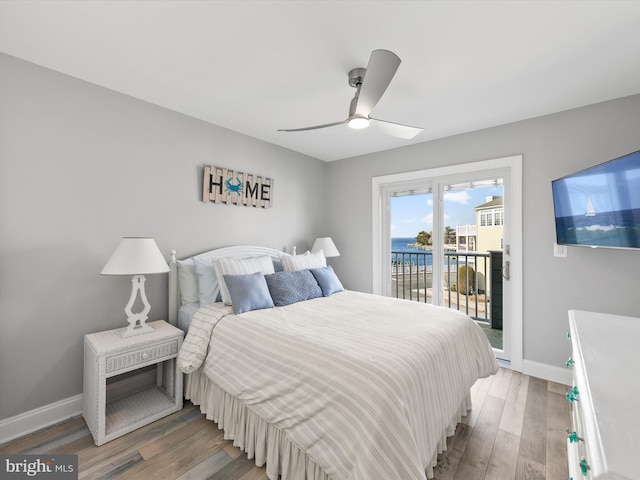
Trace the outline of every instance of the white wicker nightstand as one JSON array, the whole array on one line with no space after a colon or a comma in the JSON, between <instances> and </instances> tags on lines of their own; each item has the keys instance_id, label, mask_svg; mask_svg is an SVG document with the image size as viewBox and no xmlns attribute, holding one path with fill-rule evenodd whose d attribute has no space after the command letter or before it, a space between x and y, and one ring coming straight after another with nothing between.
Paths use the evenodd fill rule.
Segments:
<instances>
[{"instance_id":1,"label":"white wicker nightstand","mask_svg":"<svg viewBox=\"0 0 640 480\"><path fill-rule=\"evenodd\" d=\"M161 320L149 323L155 330L151 333L125 338L121 336L123 328L86 335L84 342L83 415L96 444L100 445L134 430L181 409L183 405L182 374L176 367L176 360L183 338L183 331ZM112 380L107 389L107 379L156 364L156 384L114 400L108 399L108 390L112 390Z\"/></svg>"}]
</instances>

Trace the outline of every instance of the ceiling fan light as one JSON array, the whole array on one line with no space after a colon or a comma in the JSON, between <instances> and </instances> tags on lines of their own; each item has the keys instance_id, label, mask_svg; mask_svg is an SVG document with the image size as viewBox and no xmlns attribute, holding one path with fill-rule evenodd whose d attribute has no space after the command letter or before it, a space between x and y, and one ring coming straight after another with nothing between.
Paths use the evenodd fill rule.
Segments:
<instances>
[{"instance_id":1,"label":"ceiling fan light","mask_svg":"<svg viewBox=\"0 0 640 480\"><path fill-rule=\"evenodd\" d=\"M369 123L369 119L367 117L361 116L356 116L349 120L348 124L350 128L357 129L362 129L368 127Z\"/></svg>"}]
</instances>

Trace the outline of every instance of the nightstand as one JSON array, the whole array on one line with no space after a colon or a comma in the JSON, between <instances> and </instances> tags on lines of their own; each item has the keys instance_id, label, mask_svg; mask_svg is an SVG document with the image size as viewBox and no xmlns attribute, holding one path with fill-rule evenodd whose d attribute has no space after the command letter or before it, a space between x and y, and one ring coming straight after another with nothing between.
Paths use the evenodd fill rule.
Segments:
<instances>
[{"instance_id":1,"label":"nightstand","mask_svg":"<svg viewBox=\"0 0 640 480\"><path fill-rule=\"evenodd\" d=\"M85 335L84 342L83 411L83 416L97 446L107 442L181 409L183 405L182 374L176 366L176 360L183 338L183 331L161 320L148 323L156 330L140 336L122 337L123 328ZM137 380L151 377L151 382L137 381L141 385L135 388ZM124 395L122 386L118 389L118 384L127 386Z\"/></svg>"}]
</instances>

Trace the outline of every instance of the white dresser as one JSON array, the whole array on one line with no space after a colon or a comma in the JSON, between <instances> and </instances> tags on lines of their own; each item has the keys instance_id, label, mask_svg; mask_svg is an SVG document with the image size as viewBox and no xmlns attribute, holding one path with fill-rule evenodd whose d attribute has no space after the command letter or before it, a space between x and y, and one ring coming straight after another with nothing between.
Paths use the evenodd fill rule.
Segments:
<instances>
[{"instance_id":1,"label":"white dresser","mask_svg":"<svg viewBox=\"0 0 640 480\"><path fill-rule=\"evenodd\" d=\"M636 480L640 478L640 318L572 310L569 313L570 330L569 334L572 344L572 357L567 363L573 370L573 389L567 393L567 400L572 403L572 428L568 433L568 457L570 478L592 480Z\"/></svg>"}]
</instances>

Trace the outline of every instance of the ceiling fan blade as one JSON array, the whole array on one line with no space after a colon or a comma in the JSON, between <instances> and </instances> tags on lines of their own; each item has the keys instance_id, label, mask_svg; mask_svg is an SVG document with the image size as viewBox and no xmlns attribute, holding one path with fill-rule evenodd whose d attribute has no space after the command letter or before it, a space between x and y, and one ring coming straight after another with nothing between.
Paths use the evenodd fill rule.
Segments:
<instances>
[{"instance_id":1,"label":"ceiling fan blade","mask_svg":"<svg viewBox=\"0 0 640 480\"><path fill-rule=\"evenodd\" d=\"M370 57L366 72L360 88L355 113L359 115L368 116L383 95L394 76L401 62L400 58L395 54L388 50L381 49L373 51Z\"/></svg>"},{"instance_id":2,"label":"ceiling fan blade","mask_svg":"<svg viewBox=\"0 0 640 480\"><path fill-rule=\"evenodd\" d=\"M423 128L410 126L387 121L383 120L376 119L369 117L370 119L380 130L389 135L405 139L411 139L413 138L424 130Z\"/></svg>"},{"instance_id":3,"label":"ceiling fan blade","mask_svg":"<svg viewBox=\"0 0 640 480\"><path fill-rule=\"evenodd\" d=\"M294 129L279 129L276 131L289 132L293 132L313 130L340 125L348 123L349 119L346 119L346 120L321 125L306 127Z\"/></svg>"}]
</instances>

